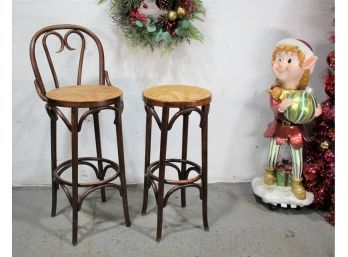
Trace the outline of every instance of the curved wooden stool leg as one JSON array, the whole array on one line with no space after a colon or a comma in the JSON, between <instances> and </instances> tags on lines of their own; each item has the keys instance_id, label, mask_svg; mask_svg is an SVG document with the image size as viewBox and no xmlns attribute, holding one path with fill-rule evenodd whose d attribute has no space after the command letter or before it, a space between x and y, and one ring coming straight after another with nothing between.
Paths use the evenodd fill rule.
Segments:
<instances>
[{"instance_id":1,"label":"curved wooden stool leg","mask_svg":"<svg viewBox=\"0 0 348 257\"><path fill-rule=\"evenodd\" d=\"M118 152L119 164L120 172L121 192L125 222L125 223L127 227L131 225L128 208L127 192L126 185L125 167L124 158L123 138L122 125L122 109L123 103L120 103L119 106L114 107L118 108L119 112L116 117L116 128L117 144Z\"/></svg>"},{"instance_id":2,"label":"curved wooden stool leg","mask_svg":"<svg viewBox=\"0 0 348 257\"><path fill-rule=\"evenodd\" d=\"M72 158L72 200L73 218L72 241L73 245L77 245L77 241L78 219L78 109L76 108L71 108L71 136Z\"/></svg>"},{"instance_id":3,"label":"curved wooden stool leg","mask_svg":"<svg viewBox=\"0 0 348 257\"><path fill-rule=\"evenodd\" d=\"M57 139L57 114L53 113L50 114L54 115L51 118L51 157L52 185L52 202L51 215L53 218L56 214L57 200L57 193L59 186L58 182L56 180L53 175L54 170L57 166L57 154L56 156L57 150L57 143L56 145Z\"/></svg>"},{"instance_id":4,"label":"curved wooden stool leg","mask_svg":"<svg viewBox=\"0 0 348 257\"><path fill-rule=\"evenodd\" d=\"M102 156L101 144L100 135L99 118L98 113L94 113L93 115L94 127L95 137L96 147L97 157L99 158L103 157ZM103 180L105 175L103 172L103 166L102 161L98 161L98 178L99 180ZM101 196L102 202L106 202L105 188L101 188Z\"/></svg>"},{"instance_id":5,"label":"curved wooden stool leg","mask_svg":"<svg viewBox=\"0 0 348 257\"><path fill-rule=\"evenodd\" d=\"M168 124L169 112L169 108L167 107L163 107L162 112L162 122L161 133L160 150L159 171L159 180L158 185L157 204L158 208L157 219L157 230L156 241L160 242L162 233L163 213L163 207L164 209L163 202L164 188L165 168L166 150L167 144Z\"/></svg>"},{"instance_id":6,"label":"curved wooden stool leg","mask_svg":"<svg viewBox=\"0 0 348 257\"><path fill-rule=\"evenodd\" d=\"M145 153L145 157L144 176L144 183L143 202L142 210L141 215L145 215L147 210L148 196L148 190L151 185L149 180L147 176L146 175L146 170L150 163L151 153L151 143L152 123L152 116L150 112L145 108L146 110L146 126Z\"/></svg>"},{"instance_id":7,"label":"curved wooden stool leg","mask_svg":"<svg viewBox=\"0 0 348 257\"><path fill-rule=\"evenodd\" d=\"M207 131L208 127L208 119L209 105L203 105L202 108L203 117L203 121L201 124L201 133L202 155L202 202L203 222L204 228L207 232L209 230L207 214L207 189L208 191L207 184L207 159L208 139L208 135Z\"/></svg>"},{"instance_id":8,"label":"curved wooden stool leg","mask_svg":"<svg viewBox=\"0 0 348 257\"><path fill-rule=\"evenodd\" d=\"M183 126L182 145L182 158L183 160L187 160L187 153L188 135L189 115L191 114L187 113L183 115ZM181 167L180 180L184 180L187 179L186 168L186 163L182 162ZM186 207L186 188L182 188L181 191L181 205L182 207Z\"/></svg>"}]
</instances>

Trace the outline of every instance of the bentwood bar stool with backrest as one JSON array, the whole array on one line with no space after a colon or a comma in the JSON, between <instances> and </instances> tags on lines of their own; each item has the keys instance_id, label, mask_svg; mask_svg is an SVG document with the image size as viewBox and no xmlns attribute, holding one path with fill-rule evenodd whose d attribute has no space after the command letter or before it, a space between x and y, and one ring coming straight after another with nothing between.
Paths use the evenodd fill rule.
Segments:
<instances>
[{"instance_id":1,"label":"bentwood bar stool with backrest","mask_svg":"<svg viewBox=\"0 0 348 257\"><path fill-rule=\"evenodd\" d=\"M147 88L143 92L143 98L145 105L146 117L145 169L142 215L146 215L148 196L148 189L152 186L154 191L157 205L157 231L156 240L161 241L163 214L163 209L167 204L169 197L178 190L181 190L181 203L182 207L186 207L186 187L193 187L198 188L202 202L203 224L206 231L209 229L207 215L207 142L208 116L211 99L211 92L205 89L199 87L184 85L160 85ZM200 115L201 141L201 155L202 161L201 166L187 159L189 117L192 112L196 112ZM167 135L174 123L180 116L183 116L182 152L181 159L166 159L167 141ZM151 142L152 118L154 118L161 132L159 160L154 162L150 163L151 155ZM178 180L167 179L165 175L167 165L177 171L178 175ZM169 119L169 114L170 108L178 108L178 111ZM174 186L165 194L164 193L164 184L169 184ZM160 119L154 107L162 108L162 119ZM197 174L189 176L192 171ZM154 174L158 171L158 175Z\"/></svg>"},{"instance_id":2,"label":"bentwood bar stool with backrest","mask_svg":"<svg viewBox=\"0 0 348 257\"><path fill-rule=\"evenodd\" d=\"M107 72L105 69L103 46L97 36L89 30L81 26L66 24L45 27L37 32L32 38L30 46L30 57L35 77L34 85L39 96L46 104L46 109L51 121L51 158L52 180L52 205L51 216L56 216L57 194L57 190L61 187L67 196L72 207L73 211L73 218L72 241L73 245L77 244L78 212L81 208L83 200L93 191L100 189L102 202L106 202L105 187L117 187L122 197L124 214L126 226L130 226L130 220L128 210L124 159L121 113L122 114L123 109L122 90L111 85ZM60 86L47 44L47 38L56 36L60 43L60 48L57 53L61 52L66 48L71 51L76 50L69 45L68 38L73 34L81 38L81 43L77 79L76 85ZM118 156L119 163L118 164L111 160L102 157L99 120L99 111L110 110L115 113L115 119ZM99 55L99 80L98 84L92 85L82 85L81 81L84 55L86 46L86 38L92 39L92 44L97 47ZM93 116L96 147L96 153L97 157L78 157L78 134L82 127L84 121L89 115ZM59 116L71 132L71 145L72 155L71 159L57 165L57 122ZM54 89L46 91L42 77L39 70L36 55L37 50L36 48L38 39L42 37L42 43L54 81ZM94 172L97 178L95 182L81 183L78 180L79 165L89 166ZM65 107L71 109L71 122L64 114L61 107ZM61 175L70 168L72 171L71 180L66 179ZM110 183L118 177L120 178L120 186ZM79 108L89 108L79 117ZM87 189L79 196L78 190L79 186ZM110 170L112 174L106 178L106 172Z\"/></svg>"}]
</instances>

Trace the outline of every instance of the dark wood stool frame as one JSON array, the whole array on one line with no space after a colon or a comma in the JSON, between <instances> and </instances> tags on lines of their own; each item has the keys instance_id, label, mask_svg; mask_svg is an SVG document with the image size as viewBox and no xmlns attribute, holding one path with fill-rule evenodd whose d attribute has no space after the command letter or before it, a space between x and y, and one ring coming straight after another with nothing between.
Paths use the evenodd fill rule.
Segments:
<instances>
[{"instance_id":1,"label":"dark wood stool frame","mask_svg":"<svg viewBox=\"0 0 348 257\"><path fill-rule=\"evenodd\" d=\"M55 36L60 40L61 46L57 53L62 52L66 46L69 51L76 50L70 46L68 42L68 37L72 34L78 35L81 39L81 45L77 79L77 85L81 85L81 81L83 61L85 46L85 39L84 34L90 36L96 44L99 54L99 85L106 85L111 86L107 71L105 70L104 53L102 45L97 36L89 30L80 26L69 24L60 24L46 27L40 30L33 36L30 46L30 58L35 77L34 85L39 96L46 103L46 109L51 121L51 155L52 203L51 216L56 216L57 200L57 192L60 186L65 193L72 207L73 213L72 244L77 245L78 212L81 208L83 200L93 191L100 189L102 202L106 202L105 187L115 187L119 189L122 200L126 227L131 225L128 209L123 144L122 119L123 104L122 93L118 97L104 101L100 101L88 103L84 102L71 102L57 101L47 98L45 87L38 66L36 59L36 41L43 35L42 42L56 88L59 88L59 84L55 70L46 42L47 37L51 35ZM119 164L102 157L100 134L99 119L98 113L103 110L111 110L115 112L115 119L118 155ZM88 115L93 115L95 137L97 157L78 157L78 133L80 132L83 122ZM57 122L59 116L70 131L71 135L72 159L57 165ZM78 165L87 165L93 169L99 181L94 183L78 183ZM72 169L72 181L66 181L61 177L62 173L71 167ZM63 113L57 106L71 108L71 123ZM108 179L103 179L108 169L113 169L114 172ZM84 113L78 118L78 108L90 108ZM78 191L79 186L87 188L82 194L79 200ZM120 178L120 186L110 182L118 177ZM64 37L57 31L68 30ZM97 167L90 162L92 161L97 162ZM67 186L71 187L71 194ZM106 166L102 167L105 162Z\"/></svg>"},{"instance_id":2,"label":"dark wood stool frame","mask_svg":"<svg viewBox=\"0 0 348 257\"><path fill-rule=\"evenodd\" d=\"M200 195L202 202L203 225L205 230L209 231L207 212L207 161L208 117L211 99L210 98L199 108L195 106L186 105L181 103L176 105L154 103L150 100L143 97L145 103L146 117L145 162L145 170L143 198L142 215L146 215L148 199L148 191L151 186L154 192L157 206L157 227L156 240L160 242L162 234L163 208L166 207L169 197L176 191L181 190L181 206L186 207L186 187L194 187L199 189ZM196 112L200 115L201 141L201 148L202 164L201 168L197 163L187 160L187 151L188 135L189 117L192 112ZM172 129L174 122L182 115L183 117L182 154L181 159L166 159L167 138L168 132ZM154 118L161 132L160 149L160 156L158 161L150 163L151 151L151 142L152 118ZM170 166L177 171L179 180L173 180L165 179L165 166ZM179 111L174 114L169 120L169 109L172 107L178 107ZM162 106L162 119L160 119L153 106ZM164 184L174 185L164 196ZM198 175L188 180L189 173L194 170ZM153 174L159 168L159 175L158 177ZM181 169L176 165L173 163L181 163ZM196 182L201 179L201 183ZM155 183L158 182L158 187Z\"/></svg>"}]
</instances>

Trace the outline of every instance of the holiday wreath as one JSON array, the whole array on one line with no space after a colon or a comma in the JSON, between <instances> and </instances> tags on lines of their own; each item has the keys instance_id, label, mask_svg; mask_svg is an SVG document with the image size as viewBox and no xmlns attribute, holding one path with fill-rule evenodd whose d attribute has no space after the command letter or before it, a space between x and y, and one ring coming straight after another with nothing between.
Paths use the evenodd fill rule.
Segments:
<instances>
[{"instance_id":1,"label":"holiday wreath","mask_svg":"<svg viewBox=\"0 0 348 257\"><path fill-rule=\"evenodd\" d=\"M203 42L203 36L197 28L193 26L192 21L199 20L203 21L203 17L205 14L205 9L201 0L111 0L110 7L111 16L116 23L122 30L132 47L143 46L151 47L152 51L155 47L161 47L170 52L174 47L183 42L189 42L193 39ZM105 2L108 0L100 0L99 3Z\"/></svg>"}]
</instances>

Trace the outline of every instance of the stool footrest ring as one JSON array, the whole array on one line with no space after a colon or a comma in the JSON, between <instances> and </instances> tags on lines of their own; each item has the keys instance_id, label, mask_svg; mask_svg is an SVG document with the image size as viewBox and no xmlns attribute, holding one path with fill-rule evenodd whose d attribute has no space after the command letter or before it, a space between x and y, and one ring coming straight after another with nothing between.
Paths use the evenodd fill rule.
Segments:
<instances>
[{"instance_id":1,"label":"stool footrest ring","mask_svg":"<svg viewBox=\"0 0 348 257\"><path fill-rule=\"evenodd\" d=\"M198 189L200 193L200 200L203 196L202 185L199 183L194 183L202 178L202 171L201 167L197 164L191 161L180 159L165 159L165 166L169 166L175 169L178 173L179 178L186 178L186 179L176 180L164 179L164 183L174 185L165 195L163 199L163 207L166 206L169 198L173 193L181 189L189 187L194 187ZM156 203L158 200L158 189L155 181L159 182L159 177L153 174L159 167L159 161L157 161L152 163L147 167L147 171L146 175L149 180L149 182L152 187L156 197ZM189 167L185 167L185 170L182 170L176 165L173 163L179 163L187 165ZM187 178L191 171L194 171L198 173L196 176L188 179Z\"/></svg>"},{"instance_id":2,"label":"stool footrest ring","mask_svg":"<svg viewBox=\"0 0 348 257\"><path fill-rule=\"evenodd\" d=\"M81 165L85 165L89 166L93 169L98 179L101 175L105 175L106 171L110 168L112 168L115 172L114 174L106 179L100 181L96 181L92 183L78 183L78 187L92 187L101 186L110 182L115 179L119 176L119 165L114 162L108 159L103 158L91 157L80 157L82 158L78 158L78 164ZM72 166L72 164L71 159L59 164L55 170L54 168L53 175L55 179L56 179L59 184L63 184L65 185L72 186L72 182L66 180L61 177L62 173ZM97 167L90 162L91 161L100 161L109 164L105 166L103 170L103 174L99 174Z\"/></svg>"},{"instance_id":3,"label":"stool footrest ring","mask_svg":"<svg viewBox=\"0 0 348 257\"><path fill-rule=\"evenodd\" d=\"M202 171L201 167L197 164L191 161L180 159L166 159L165 162L165 166L169 166L175 168L177 171L180 176L180 172L185 174L186 178L187 177L189 172L191 171L195 171L199 174L198 175L189 179L182 180L178 180L164 179L164 183L166 184L179 185L186 185L191 184L201 179L202 175ZM159 161L157 161L152 163L146 168L147 174L147 176L152 180L154 180L159 181L159 177L153 174L158 168L159 170ZM191 165L191 167L189 167L185 170L183 171L179 169L179 167L174 164L175 162L182 163L189 165Z\"/></svg>"},{"instance_id":4,"label":"stool footrest ring","mask_svg":"<svg viewBox=\"0 0 348 257\"><path fill-rule=\"evenodd\" d=\"M119 166L114 162L108 159L95 157L82 157L78 159L78 165L87 165L93 169L98 179L102 178L105 174L108 169L113 169L114 173L109 177L105 179L98 181L87 183L78 183L77 186L80 187L86 187L87 189L80 195L77 209L80 210L82 205L83 200L91 193L96 190L107 187L117 187L122 195L122 191L119 185L110 182L115 179L119 176ZM71 159L64 162L57 166L53 173L54 178L61 187L66 195L69 201L71 206L73 206L72 201L72 196L67 186L72 187L72 182L65 180L60 176L73 165ZM92 164L91 161L98 162L103 162L107 164L103 169L101 175L100 173L95 165Z\"/></svg>"}]
</instances>

